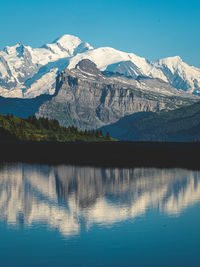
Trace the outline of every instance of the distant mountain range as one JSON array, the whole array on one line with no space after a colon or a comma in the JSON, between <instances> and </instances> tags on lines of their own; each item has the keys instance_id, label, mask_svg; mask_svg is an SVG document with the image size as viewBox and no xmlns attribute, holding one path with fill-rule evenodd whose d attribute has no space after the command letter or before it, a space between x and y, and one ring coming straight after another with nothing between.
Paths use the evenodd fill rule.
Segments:
<instances>
[{"instance_id":1,"label":"distant mountain range","mask_svg":"<svg viewBox=\"0 0 200 267\"><path fill-rule=\"evenodd\" d=\"M0 114L12 113L16 116L27 117L34 114L38 117L47 117L51 119L57 119L61 125L67 126L74 125L81 130L102 128L105 133L108 129L112 137L122 140L189 141L200 140L200 108L200 69L187 64L178 56L163 59L153 62L131 53L122 52L109 47L94 48L86 42L82 42L77 36L65 35L50 44L47 44L40 48L33 48L20 44L0 50Z\"/></svg>"},{"instance_id":2,"label":"distant mountain range","mask_svg":"<svg viewBox=\"0 0 200 267\"><path fill-rule=\"evenodd\" d=\"M65 68L72 69L83 59L89 59L96 64L101 71L110 71L115 73L119 73L136 78L143 76L146 77L160 79L170 84L173 88L194 94L200 95L200 69L189 65L182 61L181 57L171 57L152 62L149 61L132 53L127 53L119 51L110 47L93 48L90 44L83 42L77 37L70 35L64 35L52 43L44 45L40 48L31 48L20 43L11 47L5 47L0 53L0 96L18 98L32 98L44 94L54 95L56 84L55 80L59 71L63 71ZM159 88L155 86L157 92Z\"/></svg>"}]
</instances>

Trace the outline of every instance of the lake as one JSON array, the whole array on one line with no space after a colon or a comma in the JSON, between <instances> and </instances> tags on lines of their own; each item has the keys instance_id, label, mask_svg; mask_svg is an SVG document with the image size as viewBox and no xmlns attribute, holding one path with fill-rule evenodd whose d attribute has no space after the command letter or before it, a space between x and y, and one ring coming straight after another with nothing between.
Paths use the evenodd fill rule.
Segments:
<instances>
[{"instance_id":1,"label":"lake","mask_svg":"<svg viewBox=\"0 0 200 267\"><path fill-rule=\"evenodd\" d=\"M64 165L51 166L45 165L18 163L5 163L0 165L0 266L115 266L200 266L200 171L196 170L177 169L139 168L101 168Z\"/></svg>"}]
</instances>

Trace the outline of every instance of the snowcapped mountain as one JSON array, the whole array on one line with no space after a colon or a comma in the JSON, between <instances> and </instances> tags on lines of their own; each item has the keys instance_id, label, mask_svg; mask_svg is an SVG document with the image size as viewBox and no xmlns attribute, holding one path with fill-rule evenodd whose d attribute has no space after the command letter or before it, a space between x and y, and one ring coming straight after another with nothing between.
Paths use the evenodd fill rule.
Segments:
<instances>
[{"instance_id":1,"label":"snowcapped mountain","mask_svg":"<svg viewBox=\"0 0 200 267\"><path fill-rule=\"evenodd\" d=\"M175 56L177 57L170 57L162 59L159 60L153 63L153 64L156 68L161 70L165 76L168 82L174 87L178 89L181 89L187 92L200 95L200 69L192 66L190 66L184 62L183 61L179 56Z\"/></svg>"},{"instance_id":2,"label":"snowcapped mountain","mask_svg":"<svg viewBox=\"0 0 200 267\"><path fill-rule=\"evenodd\" d=\"M147 61L147 59L135 55L135 54L131 53L127 53L114 49L110 47L101 47L103 48L99 48L91 50L81 54L78 54L70 59L69 62L68 68L71 69L75 67L79 61L86 58L90 60L96 64L98 68L102 71L106 70L113 71L115 70L115 67L123 63L124 64L131 70L135 73L135 76L143 75L144 76L155 78L159 78L167 82L167 80L165 76L161 70L154 67L151 63ZM127 64L129 64L132 63L131 66L127 66ZM120 73L126 74L127 73L123 72Z\"/></svg>"},{"instance_id":3,"label":"snowcapped mountain","mask_svg":"<svg viewBox=\"0 0 200 267\"><path fill-rule=\"evenodd\" d=\"M49 44L44 45L40 48L31 48L20 43L11 47L5 47L0 53L0 96L8 97L29 98L33 98L42 94L53 94L55 90L56 77L59 71L63 71L67 67L72 70L81 59L89 59L96 64L101 71L108 71L117 72L135 78L139 76L145 76L151 78L157 78L167 82L175 88L180 89L193 94L200 94L200 69L190 66L182 61L180 57L172 57L159 60L155 62L151 62L144 58L131 53L127 53L119 51L110 47L103 47L94 49L90 44L83 42L77 37L70 35L65 35Z\"/></svg>"},{"instance_id":4,"label":"snowcapped mountain","mask_svg":"<svg viewBox=\"0 0 200 267\"><path fill-rule=\"evenodd\" d=\"M94 62L100 70L105 70L119 73L136 78L139 76L145 76L151 78L159 78L168 83L176 89L180 89L186 92L194 94L200 95L200 69L189 65L184 62L179 56L166 58L153 62L151 62L144 58L134 55L136 54L122 52L109 47L102 47L104 48L99 48L88 51L82 54L78 54L70 59L68 67L69 69L74 68L79 61L83 59L87 58Z\"/></svg>"},{"instance_id":5,"label":"snowcapped mountain","mask_svg":"<svg viewBox=\"0 0 200 267\"><path fill-rule=\"evenodd\" d=\"M32 98L42 94L53 94L55 90L55 80L58 71L62 71L68 64L68 59L78 53L82 53L90 49L94 48L87 43L83 42L77 37L69 35L63 35L62 37L54 41L53 43L44 45L43 47L34 49L29 46L25 46L20 43L11 47L5 47L4 50L0 51L0 95L6 97Z\"/></svg>"}]
</instances>

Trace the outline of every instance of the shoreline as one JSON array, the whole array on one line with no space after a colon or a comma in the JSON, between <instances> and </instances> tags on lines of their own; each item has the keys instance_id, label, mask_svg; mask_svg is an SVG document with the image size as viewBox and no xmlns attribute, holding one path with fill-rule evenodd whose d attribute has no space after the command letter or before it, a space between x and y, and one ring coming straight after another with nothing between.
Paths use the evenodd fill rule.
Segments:
<instances>
[{"instance_id":1,"label":"shoreline","mask_svg":"<svg viewBox=\"0 0 200 267\"><path fill-rule=\"evenodd\" d=\"M142 142L131 142L125 141L111 142L96 143L86 143L82 142L66 143L34 143L22 142L18 143L4 142L0 142L0 162L23 162L45 164L63 164L78 165L102 167L115 167L122 168L147 167L170 168L170 167L200 169L200 162L198 157L200 154L200 143L182 143Z\"/></svg>"}]
</instances>

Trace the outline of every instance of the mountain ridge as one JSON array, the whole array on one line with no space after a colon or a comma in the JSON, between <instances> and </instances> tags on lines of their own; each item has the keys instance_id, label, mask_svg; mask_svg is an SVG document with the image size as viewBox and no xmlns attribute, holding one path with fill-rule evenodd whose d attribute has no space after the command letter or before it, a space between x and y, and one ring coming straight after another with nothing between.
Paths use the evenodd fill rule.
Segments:
<instances>
[{"instance_id":1,"label":"mountain ridge","mask_svg":"<svg viewBox=\"0 0 200 267\"><path fill-rule=\"evenodd\" d=\"M140 57L132 53L128 53L117 50L111 47L103 47L95 48L86 42L81 41L78 37L71 35L63 35L52 42L39 48L32 48L19 43L15 46L7 47L0 51L0 96L6 97L33 98L42 94L48 94L53 95L55 91L55 80L59 71L63 71L66 67L72 69L83 59L88 59L95 63L101 71L110 71L117 72L137 78L139 76L146 76L150 78L159 78L168 83L178 90L200 95L200 69L187 64L179 57L170 57L154 61L148 61L146 58Z\"/></svg>"},{"instance_id":2,"label":"mountain ridge","mask_svg":"<svg viewBox=\"0 0 200 267\"><path fill-rule=\"evenodd\" d=\"M84 59L78 63L74 69L69 69L67 67L64 71L60 72L57 78L56 93L51 100L47 101L40 106L38 112L36 113L37 117L41 117L56 118L63 126L75 125L80 129L95 129L104 125L112 123L127 115L143 111L155 111L163 109L174 109L184 105L188 105L197 101L199 97L180 92L172 87L167 83L162 81L161 79L141 78L137 80L119 75L106 75L107 73L99 71L96 65L88 59Z\"/></svg>"}]
</instances>

